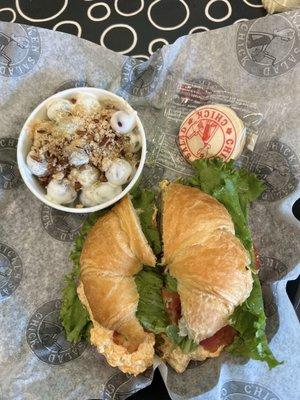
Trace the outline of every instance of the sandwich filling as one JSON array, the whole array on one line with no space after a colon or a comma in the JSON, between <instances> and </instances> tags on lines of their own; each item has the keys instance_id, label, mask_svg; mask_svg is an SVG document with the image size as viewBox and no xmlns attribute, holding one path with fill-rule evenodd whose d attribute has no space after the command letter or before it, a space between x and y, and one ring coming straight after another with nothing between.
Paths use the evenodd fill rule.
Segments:
<instances>
[{"instance_id":1,"label":"sandwich filling","mask_svg":"<svg viewBox=\"0 0 300 400\"><path fill-rule=\"evenodd\" d=\"M200 344L204 350L213 354L225 346L228 352L267 362L271 369L279 364L269 349L265 333L266 319L264 312L262 293L258 276L251 234L248 224L248 212L249 204L257 198L263 191L263 185L255 176L242 169L236 170L232 162L224 163L216 159L211 160L199 160L194 162L195 176L184 181L183 184L198 188L217 199L229 212L233 221L236 235L250 255L251 263L248 267L252 271L253 285L250 295L244 303L236 307L228 321L228 325L223 327L212 336L204 339L197 343L190 336L182 314L180 297L178 292L176 279L159 264L155 268L146 266L134 276L139 296L139 300L136 312L136 317L145 330L156 334L172 343L173 349L178 349L185 354L195 354ZM73 270L66 278L66 284L63 294L63 299L61 311L61 317L68 341L75 342L89 337L89 329L91 325L89 314L78 298L76 291L80 268L79 261L83 244L89 230L101 215L106 212L101 211L88 217L76 241L70 257L74 264ZM135 190L132 194L132 202L139 217L142 229L155 254L160 258L162 254L162 244L156 221L155 195L151 190ZM116 333L115 340L119 341Z\"/></svg>"}]
</instances>

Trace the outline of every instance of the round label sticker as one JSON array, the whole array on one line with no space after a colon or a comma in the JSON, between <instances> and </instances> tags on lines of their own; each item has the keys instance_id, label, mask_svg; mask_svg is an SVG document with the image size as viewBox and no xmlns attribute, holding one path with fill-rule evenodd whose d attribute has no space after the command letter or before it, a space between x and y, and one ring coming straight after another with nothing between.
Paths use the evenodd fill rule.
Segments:
<instances>
[{"instance_id":1,"label":"round label sticker","mask_svg":"<svg viewBox=\"0 0 300 400\"><path fill-rule=\"evenodd\" d=\"M18 168L16 158L16 153L17 139L13 138L0 138L0 189L9 190L18 187L22 181Z\"/></svg>"},{"instance_id":2,"label":"round label sticker","mask_svg":"<svg viewBox=\"0 0 300 400\"><path fill-rule=\"evenodd\" d=\"M237 138L240 133L241 129L238 131L237 121L240 121L237 116L233 121L233 110L230 114L226 111L226 107L208 106L204 106L198 108L190 113L183 122L180 128L178 139L180 149L184 157L190 162L198 159L214 157L219 157L226 161L231 158L236 148Z\"/></svg>"},{"instance_id":3,"label":"round label sticker","mask_svg":"<svg viewBox=\"0 0 300 400\"><path fill-rule=\"evenodd\" d=\"M79 357L83 353L87 346L87 342L80 342L76 344L73 344L67 341L63 326L61 325L59 313L61 304L61 300L52 300L39 307L31 317L27 325L26 334L27 343L35 355L42 361L48 364L55 365L60 365L73 360Z\"/></svg>"},{"instance_id":4,"label":"round label sticker","mask_svg":"<svg viewBox=\"0 0 300 400\"><path fill-rule=\"evenodd\" d=\"M3 300L10 296L16 290L20 283L22 278L23 272L22 262L19 256L14 249L4 243L0 243L0 300Z\"/></svg>"},{"instance_id":5,"label":"round label sticker","mask_svg":"<svg viewBox=\"0 0 300 400\"><path fill-rule=\"evenodd\" d=\"M277 140L271 140L270 142L261 144L250 160L250 169L256 173L258 177L264 181L266 188L262 194L260 200L272 202L284 198L294 191L296 188L300 171L300 165L299 160L295 152L286 144Z\"/></svg>"},{"instance_id":6,"label":"round label sticker","mask_svg":"<svg viewBox=\"0 0 300 400\"><path fill-rule=\"evenodd\" d=\"M54 238L61 241L66 242L72 242L79 232L86 218L86 214L74 214L61 211L48 206L43 204L41 208L41 218L42 224L47 233Z\"/></svg>"},{"instance_id":7,"label":"round label sticker","mask_svg":"<svg viewBox=\"0 0 300 400\"><path fill-rule=\"evenodd\" d=\"M19 24L7 24L5 32L0 31L0 76L13 77L17 77L28 73L37 63L39 59L41 51L41 40L37 28Z\"/></svg>"},{"instance_id":8,"label":"round label sticker","mask_svg":"<svg viewBox=\"0 0 300 400\"><path fill-rule=\"evenodd\" d=\"M299 34L297 27L299 24L299 20L300 13L296 11L292 14L287 15L279 14L268 19L262 18L252 21L241 22L238 26L236 45L236 50L238 59L241 66L248 72L253 75L264 77L274 77L285 73L294 68L300 59L300 53L299 49L300 45Z\"/></svg>"},{"instance_id":9,"label":"round label sticker","mask_svg":"<svg viewBox=\"0 0 300 400\"><path fill-rule=\"evenodd\" d=\"M156 87L158 83L160 73L163 67L163 59L159 50L156 54L155 52L152 57L147 61L143 61L133 58L127 58L124 64L122 69L121 86L128 94L133 95L137 97L144 97L152 93L152 92Z\"/></svg>"},{"instance_id":10,"label":"round label sticker","mask_svg":"<svg viewBox=\"0 0 300 400\"><path fill-rule=\"evenodd\" d=\"M264 386L256 383L240 381L236 381L232 380L227 382L222 385L221 391L220 400L264 400L262 399L269 400L280 400L280 398L270 390Z\"/></svg>"}]
</instances>

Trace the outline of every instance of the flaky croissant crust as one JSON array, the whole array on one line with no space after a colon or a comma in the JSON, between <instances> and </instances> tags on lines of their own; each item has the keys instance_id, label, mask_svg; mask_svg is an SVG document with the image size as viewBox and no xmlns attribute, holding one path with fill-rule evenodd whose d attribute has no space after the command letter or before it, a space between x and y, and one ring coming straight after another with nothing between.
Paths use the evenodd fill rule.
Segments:
<instances>
[{"instance_id":1,"label":"flaky croissant crust","mask_svg":"<svg viewBox=\"0 0 300 400\"><path fill-rule=\"evenodd\" d=\"M180 297L182 316L178 324L182 334L194 339L197 343L212 336L220 329L228 324L229 317L237 306L244 302L249 296L252 289L252 277L251 272L247 267L250 262L249 254L235 235L232 219L224 206L215 199L198 189L177 183L166 184L163 191L162 220L164 252L163 262L170 274L176 278L178 291ZM207 357L214 357L220 353L222 346L214 353L209 353L200 346L192 353L188 355L183 354L179 348L171 351L166 339L163 348L164 358L178 371L182 371L191 359L201 360Z\"/></svg>"},{"instance_id":2,"label":"flaky croissant crust","mask_svg":"<svg viewBox=\"0 0 300 400\"><path fill-rule=\"evenodd\" d=\"M141 229L139 221L129 197L127 195L111 210L98 220L89 233L83 247L80 262L81 269L78 290L79 297L87 309L93 323L91 331L91 341L97 348L99 352L105 356L110 365L119 367L123 372L137 375L153 364L155 338L153 334L145 332L135 315L138 302L138 294L134 279L134 275L141 269L143 264L154 266L156 261L155 257Z\"/></svg>"}]
</instances>

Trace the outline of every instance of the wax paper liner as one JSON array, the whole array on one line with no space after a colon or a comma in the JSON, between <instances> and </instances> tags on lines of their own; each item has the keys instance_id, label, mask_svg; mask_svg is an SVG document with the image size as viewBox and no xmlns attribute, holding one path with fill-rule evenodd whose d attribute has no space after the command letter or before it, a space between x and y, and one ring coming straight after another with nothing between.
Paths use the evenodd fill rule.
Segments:
<instances>
[{"instance_id":1,"label":"wax paper liner","mask_svg":"<svg viewBox=\"0 0 300 400\"><path fill-rule=\"evenodd\" d=\"M22 183L16 163L16 148L18 135L28 115L44 99L56 92L70 87L93 86L110 90L125 97L139 113L145 128L148 144L147 160L142 180L144 186L155 187L161 179L189 175L191 170L178 149L176 139L181 120L196 106L218 102L234 108L249 130L257 136L253 149L246 148L237 163L255 172L265 181L267 189L251 209L251 224L255 243L261 257L261 275L267 319L267 331L272 351L284 364L270 371L265 363L230 356L225 352L217 359L191 363L182 375L156 360L172 399L197 398L203 400L232 399L296 400L299 395L299 326L295 312L286 294L286 281L299 275L299 223L293 215L292 206L299 197L299 154L300 142L299 89L299 10L245 22L222 29L181 38L153 54L149 61L144 62L118 54L96 45L69 35L17 24L0 23L0 300L0 400L101 399L123 399L152 382L153 369L136 378L126 375L108 365L102 356L84 342L73 346L66 341L59 319L59 311L63 277L71 267L68 256L73 241L86 216L59 212L40 203Z\"/></svg>"}]
</instances>

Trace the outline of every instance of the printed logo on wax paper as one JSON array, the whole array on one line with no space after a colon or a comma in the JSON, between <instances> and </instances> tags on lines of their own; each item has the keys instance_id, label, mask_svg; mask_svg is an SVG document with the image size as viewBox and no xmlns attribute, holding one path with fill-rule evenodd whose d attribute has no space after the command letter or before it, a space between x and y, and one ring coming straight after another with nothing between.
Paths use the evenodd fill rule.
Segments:
<instances>
[{"instance_id":1,"label":"printed logo on wax paper","mask_svg":"<svg viewBox=\"0 0 300 400\"><path fill-rule=\"evenodd\" d=\"M7 25L7 30L4 32L0 31L0 76L11 77L16 77L21 76L29 72L38 62L41 52L41 42L39 32L35 27L18 24Z\"/></svg>"},{"instance_id":2,"label":"printed logo on wax paper","mask_svg":"<svg viewBox=\"0 0 300 400\"><path fill-rule=\"evenodd\" d=\"M68 89L73 88L89 86L88 82L84 80L67 80L63 82L55 89L55 93Z\"/></svg>"},{"instance_id":3,"label":"printed logo on wax paper","mask_svg":"<svg viewBox=\"0 0 300 400\"><path fill-rule=\"evenodd\" d=\"M213 155L228 160L234 152L236 141L237 133L235 125L229 116L221 110L206 106L196 110L187 116L180 128L178 139L180 149L186 159L190 161L201 158L208 158Z\"/></svg>"},{"instance_id":4,"label":"printed logo on wax paper","mask_svg":"<svg viewBox=\"0 0 300 400\"><path fill-rule=\"evenodd\" d=\"M138 97L144 97L152 93L158 84L159 78L160 73L163 67L163 58L160 51L154 53L148 61L143 61L133 58L128 58L123 65L122 71L121 84L121 88L131 95Z\"/></svg>"},{"instance_id":5,"label":"printed logo on wax paper","mask_svg":"<svg viewBox=\"0 0 300 400\"><path fill-rule=\"evenodd\" d=\"M144 373L139 375L135 377L129 374L125 374L122 372L118 372L110 377L105 384L101 397L101 400L120 400L124 399L147 386L151 384L152 380L153 370L148 368Z\"/></svg>"},{"instance_id":6,"label":"printed logo on wax paper","mask_svg":"<svg viewBox=\"0 0 300 400\"><path fill-rule=\"evenodd\" d=\"M277 306L272 290L270 286L262 283L261 288L262 286L262 291L264 304L264 308L265 314L267 318L267 328L269 328L270 324L270 318L277 313Z\"/></svg>"},{"instance_id":7,"label":"printed logo on wax paper","mask_svg":"<svg viewBox=\"0 0 300 400\"><path fill-rule=\"evenodd\" d=\"M232 380L227 382L223 385L221 389L220 400L281 400L279 396L278 396L272 391L264 386L260 385L260 384L241 381L236 381Z\"/></svg>"},{"instance_id":8,"label":"printed logo on wax paper","mask_svg":"<svg viewBox=\"0 0 300 400\"><path fill-rule=\"evenodd\" d=\"M300 53L299 48L300 42L297 27L298 22L296 20L300 16L299 12L296 11L285 15L279 14L268 19L263 18L252 21L240 23L237 30L236 49L238 60L242 67L248 72L253 75L264 77L274 77L285 73L294 68L300 58Z\"/></svg>"},{"instance_id":9,"label":"printed logo on wax paper","mask_svg":"<svg viewBox=\"0 0 300 400\"><path fill-rule=\"evenodd\" d=\"M79 357L83 353L87 346L87 342L80 342L76 344L73 344L67 341L63 327L61 324L59 314L61 304L61 300L53 300L45 303L36 310L29 320L26 331L26 337L28 345L36 356L42 361L48 364L55 365L60 365L73 360Z\"/></svg>"},{"instance_id":10,"label":"printed logo on wax paper","mask_svg":"<svg viewBox=\"0 0 300 400\"><path fill-rule=\"evenodd\" d=\"M73 241L79 232L85 220L86 216L85 214L74 214L61 211L48 206L43 204L41 208L41 218L42 224L47 233L55 239L65 242L73 242Z\"/></svg>"},{"instance_id":11,"label":"printed logo on wax paper","mask_svg":"<svg viewBox=\"0 0 300 400\"><path fill-rule=\"evenodd\" d=\"M190 81L180 83L176 94L172 100L167 106L165 110L165 115L168 119L173 120L178 123L182 121L188 113L198 107L206 104L210 101L212 96L218 93L224 93L224 88L216 82L214 81L202 78L196 80L198 82Z\"/></svg>"},{"instance_id":12,"label":"printed logo on wax paper","mask_svg":"<svg viewBox=\"0 0 300 400\"><path fill-rule=\"evenodd\" d=\"M12 295L18 287L22 279L23 271L22 261L16 251L11 247L3 243L0 243L0 301L5 299Z\"/></svg>"},{"instance_id":13,"label":"printed logo on wax paper","mask_svg":"<svg viewBox=\"0 0 300 400\"><path fill-rule=\"evenodd\" d=\"M288 267L281 261L273 257L266 256L262 255L259 255L259 271L260 281L263 283L267 283L276 281L280 279L286 275L288 270Z\"/></svg>"},{"instance_id":14,"label":"printed logo on wax paper","mask_svg":"<svg viewBox=\"0 0 300 400\"><path fill-rule=\"evenodd\" d=\"M16 156L17 139L5 137L6 138L0 138L0 189L9 190L18 187L22 181L19 172L17 165Z\"/></svg>"},{"instance_id":15,"label":"printed logo on wax paper","mask_svg":"<svg viewBox=\"0 0 300 400\"><path fill-rule=\"evenodd\" d=\"M265 313L268 319L277 314L277 305L271 288L270 283L279 280L286 275L288 271L288 267L281 261L273 257L263 256L265 255L259 255L259 275L261 283L263 295Z\"/></svg>"},{"instance_id":16,"label":"printed logo on wax paper","mask_svg":"<svg viewBox=\"0 0 300 400\"><path fill-rule=\"evenodd\" d=\"M264 181L266 188L259 200L271 202L284 198L294 191L297 185L298 175L300 171L300 164L296 153L286 144L277 140L271 140L270 142L259 145L249 162L249 169L257 174L258 177Z\"/></svg>"}]
</instances>

